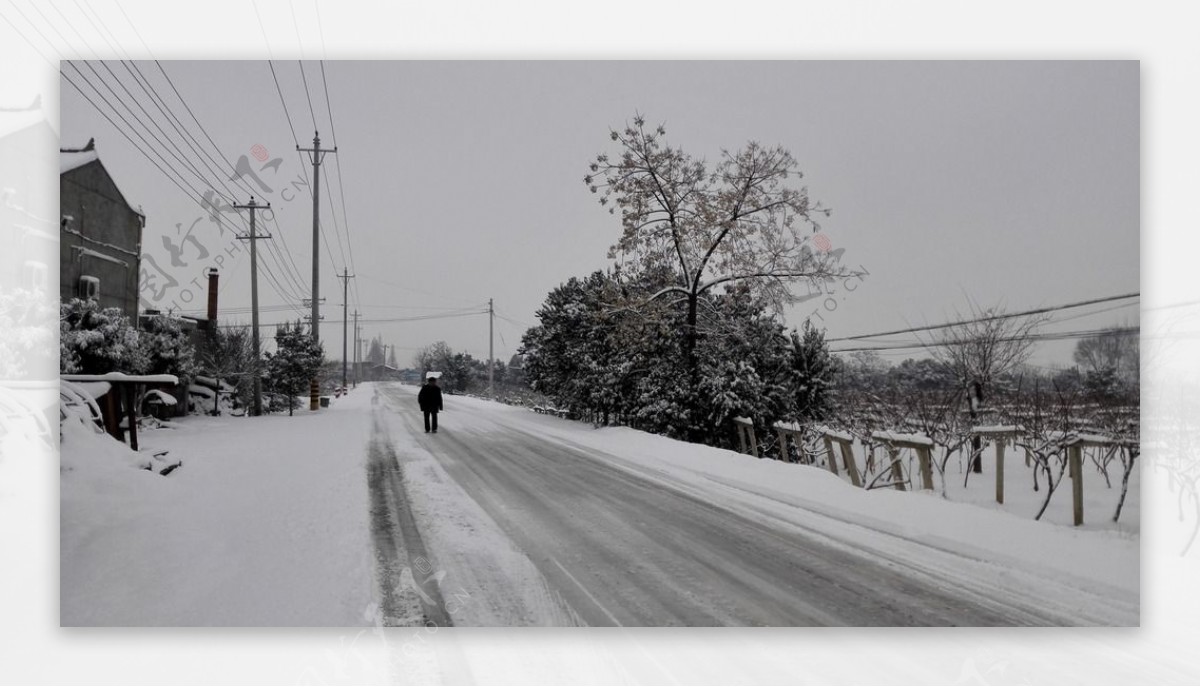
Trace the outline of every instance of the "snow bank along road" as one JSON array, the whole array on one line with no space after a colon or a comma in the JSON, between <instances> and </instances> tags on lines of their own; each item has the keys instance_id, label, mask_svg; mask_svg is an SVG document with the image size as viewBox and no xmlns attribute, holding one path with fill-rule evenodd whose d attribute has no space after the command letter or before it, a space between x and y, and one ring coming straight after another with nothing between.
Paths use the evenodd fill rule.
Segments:
<instances>
[{"instance_id":1,"label":"snow bank along road","mask_svg":"<svg viewBox=\"0 0 1200 687\"><path fill-rule=\"evenodd\" d=\"M1137 624L1137 592L1101 581L1073 579L1009 559L992 559L905 530L854 523L800 503L785 503L730 483L632 459L621 441L601 447L605 431L480 400L448 396L439 434L424 434L413 387L383 383L376 387L368 468L382 616L387 624L526 625L940 625L1016 625ZM679 444L682 450L710 452L716 449Z\"/></svg>"}]
</instances>

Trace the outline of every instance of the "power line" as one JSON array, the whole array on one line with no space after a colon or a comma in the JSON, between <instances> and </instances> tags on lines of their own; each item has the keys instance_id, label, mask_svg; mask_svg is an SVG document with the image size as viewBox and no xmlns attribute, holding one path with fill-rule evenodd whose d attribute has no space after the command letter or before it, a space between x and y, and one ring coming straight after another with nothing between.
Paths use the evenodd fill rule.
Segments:
<instances>
[{"instance_id":1,"label":"power line","mask_svg":"<svg viewBox=\"0 0 1200 687\"><path fill-rule=\"evenodd\" d=\"M1039 341L1047 341L1066 340L1084 338L1109 333L1113 333L1121 335L1132 335L1140 332L1140 327L1120 327L1116 328L1103 328L1062 332L1052 332L998 337L994 341L1003 342L1020 340ZM884 351L918 349L959 345L971 341L971 339L951 341L922 342L911 344L905 344L883 345L875 347L860 347L831 350L830 353L842 353L864 351Z\"/></svg>"},{"instance_id":2,"label":"power line","mask_svg":"<svg viewBox=\"0 0 1200 687\"><path fill-rule=\"evenodd\" d=\"M304 159L289 111L272 60L267 60L277 92L295 144L310 197L312 197L314 181L310 178L307 169L307 163ZM329 254L330 263L336 273L337 266L333 261L333 256L323 226L318 216L317 220L320 234L325 244L326 249ZM304 70L300 67L302 75Z\"/></svg>"},{"instance_id":3,"label":"power line","mask_svg":"<svg viewBox=\"0 0 1200 687\"><path fill-rule=\"evenodd\" d=\"M366 323L392 323L422 321L444 319L452 319L487 314L487 310L460 313L456 314L434 315L419 316L403 318L389 318L367 319L361 318L357 321L361 324ZM328 319L321 320L328 324L333 324L342 323L346 320L338 319L328 320ZM260 327L283 326L284 322L275 324L261 324ZM246 326L244 325L218 325L221 328Z\"/></svg>"},{"instance_id":4,"label":"power line","mask_svg":"<svg viewBox=\"0 0 1200 687\"><path fill-rule=\"evenodd\" d=\"M183 191L187 196L197 199L202 198L201 194L182 177L165 168L152 158L145 148L150 144L139 146L122 127L117 124L109 114L102 109L68 74L60 69L60 73L92 107L106 119L114 128L119 133L170 181ZM75 68L81 79L86 83L107 103L107 99L86 78L79 70ZM215 221L219 224L226 224L230 231L236 232L236 228L228 225L220 215L215 215ZM113 113L123 120L119 112L114 109ZM166 164L165 160L159 155L160 159Z\"/></svg>"},{"instance_id":5,"label":"power line","mask_svg":"<svg viewBox=\"0 0 1200 687\"><path fill-rule=\"evenodd\" d=\"M298 61L298 63L310 111L310 115L312 119L314 130L318 129L315 119L315 111L312 104L311 94L309 88L305 71L303 67L303 61ZM294 5L292 5L293 17L295 20Z\"/></svg>"},{"instance_id":6,"label":"power line","mask_svg":"<svg viewBox=\"0 0 1200 687\"><path fill-rule=\"evenodd\" d=\"M237 204L236 193L225 181L222 174L213 168L209 161L220 166L220 163L209 154L183 123L170 109L147 79L144 83L138 80L137 75L141 73L139 68L136 74L129 64L123 63L126 69L151 100L161 114L175 130L180 140L190 148L193 153L215 178L227 194L226 201L230 204ZM291 281L292 285L285 288L274 274L269 265L264 261L263 265L268 280L279 294L285 298L300 299L293 293L288 291L289 288L298 288L303 291L299 281L295 275L288 270L288 266L279 253L279 247L269 244L269 249L265 256L276 262L277 266L286 279ZM184 105L194 121L217 153L227 165L236 170L233 165L228 162L207 131L175 87L169 76L163 69L163 74L167 79L180 102ZM169 141L170 137L149 112L138 102L136 98L124 85L116 74L105 63L105 67L118 82L143 113ZM191 167L194 173L204 182L203 176L193 163ZM210 188L220 196L224 195L214 185L209 184ZM248 185L242 182L246 189L250 189ZM244 218L238 217L245 224ZM295 271L294 262L291 269ZM254 192L250 188L251 196ZM143 73L142 79L146 79ZM278 221L275 225L278 229ZM190 136L191 141L187 140ZM158 65L162 69L161 64Z\"/></svg>"},{"instance_id":7,"label":"power line","mask_svg":"<svg viewBox=\"0 0 1200 687\"><path fill-rule=\"evenodd\" d=\"M57 5L56 3L49 3L52 8L62 17L63 21L75 34L87 48L88 50L92 52L96 59L100 59L99 53L74 25L74 24ZM48 18L38 10L40 15L49 22ZM30 3L36 8L36 3Z\"/></svg>"},{"instance_id":8,"label":"power line","mask_svg":"<svg viewBox=\"0 0 1200 687\"><path fill-rule=\"evenodd\" d=\"M44 54L42 50L20 29L6 13L0 11L0 18L4 19L17 35L21 37L31 49L35 52L50 66L55 70L59 70L59 63L65 60L53 42L49 41L37 26L31 22L14 2L10 0L10 5L20 13L22 17L43 39L49 48L58 58L58 60L52 60Z\"/></svg>"},{"instance_id":9,"label":"power line","mask_svg":"<svg viewBox=\"0 0 1200 687\"><path fill-rule=\"evenodd\" d=\"M340 156L335 158L339 189L345 234L346 250L349 255L349 263L351 268L356 270L350 235L350 225L346 208L345 193L345 187L340 166ZM338 147L338 140L332 111L332 107L324 65L323 59L320 65L323 86L330 124L331 134L335 148ZM357 299L357 281L354 286Z\"/></svg>"},{"instance_id":10,"label":"power line","mask_svg":"<svg viewBox=\"0 0 1200 687\"><path fill-rule=\"evenodd\" d=\"M185 179L174 170L169 171L148 154L153 153L169 168L169 164L161 152L142 135L75 64L68 62L83 82L87 83L107 106L144 145L140 146L134 142L127 131L115 122L67 73L60 71L63 77L124 137L166 177L188 196L199 199L202 195ZM267 278L273 290L283 299L295 298L280 284L268 265L264 263ZM213 187L195 165L182 159L174 151L168 150L178 160L203 184ZM167 148L173 144L165 143L152 132L147 124L137 117L132 108L126 103L125 108L158 145ZM226 226L236 235L240 232L232 226L217 212L212 219L220 225ZM166 138L170 138L153 117L137 102L139 108L163 134ZM99 81L116 97L116 93L95 69L88 65ZM137 100L110 68L109 73L114 77L130 97ZM218 181L224 185L218 174ZM232 192L226 185L226 192Z\"/></svg>"},{"instance_id":11,"label":"power line","mask_svg":"<svg viewBox=\"0 0 1200 687\"><path fill-rule=\"evenodd\" d=\"M842 341L848 341L924 331L947 328L967 324L1007 319L1032 315L1120 300L1140 297L1140 292L1094 299L1072 303L1035 309L1016 313L1007 313L940 324L885 332L834 338L826 340L830 343Z\"/></svg>"},{"instance_id":12,"label":"power line","mask_svg":"<svg viewBox=\"0 0 1200 687\"><path fill-rule=\"evenodd\" d=\"M165 108L165 112L178 123L177 131L182 130L195 145L190 147L218 166L226 166L235 173L229 180L241 185L238 190L252 196L255 191L237 173L237 167L229 161L191 108L161 64L156 59L155 63L178 99L217 155L220 161L213 157L183 123L153 87L137 65L132 63L125 65L128 71L131 65L145 83L143 89L150 88L148 92L159 99ZM273 212L267 213L274 225L283 245L283 249L270 243L267 255L278 264L281 272L291 283L291 287L303 292L302 280L287 243L286 232L283 231ZM234 193L223 180L223 176L206 163L206 167L220 179L227 192ZM164 107L159 107L161 113ZM282 255L286 255L286 262Z\"/></svg>"},{"instance_id":13,"label":"power line","mask_svg":"<svg viewBox=\"0 0 1200 687\"><path fill-rule=\"evenodd\" d=\"M114 0L114 2L118 8L138 39L146 50L147 54L152 54L152 51L124 9L120 1L121 0Z\"/></svg>"},{"instance_id":14,"label":"power line","mask_svg":"<svg viewBox=\"0 0 1200 687\"><path fill-rule=\"evenodd\" d=\"M82 4L77 0L73 0L73 2L96 32L105 42L113 52L115 54L120 55L123 51L118 48L109 37L111 33L105 24L103 32L85 8L86 4ZM96 13L96 17L103 25L103 20ZM90 10L95 13L94 7Z\"/></svg>"}]
</instances>

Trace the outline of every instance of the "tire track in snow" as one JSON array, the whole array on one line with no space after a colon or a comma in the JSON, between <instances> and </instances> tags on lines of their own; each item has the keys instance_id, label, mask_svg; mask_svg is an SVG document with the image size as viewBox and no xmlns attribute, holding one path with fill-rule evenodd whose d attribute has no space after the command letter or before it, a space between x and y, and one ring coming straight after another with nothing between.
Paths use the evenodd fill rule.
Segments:
<instances>
[{"instance_id":1,"label":"tire track in snow","mask_svg":"<svg viewBox=\"0 0 1200 687\"><path fill-rule=\"evenodd\" d=\"M387 626L421 626L449 627L452 623L436 579L432 577L422 580L428 564L428 555L414 518L406 491L403 471L391 442L376 396L373 400L372 432L369 447L368 476L371 510L371 533L375 548L377 584L379 588L382 623Z\"/></svg>"}]
</instances>

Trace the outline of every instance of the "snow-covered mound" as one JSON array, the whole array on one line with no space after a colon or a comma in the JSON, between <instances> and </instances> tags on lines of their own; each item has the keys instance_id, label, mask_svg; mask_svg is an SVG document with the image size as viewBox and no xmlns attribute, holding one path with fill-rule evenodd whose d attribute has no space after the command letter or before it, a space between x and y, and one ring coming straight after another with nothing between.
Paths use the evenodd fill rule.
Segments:
<instances>
[{"instance_id":1,"label":"snow-covered mound","mask_svg":"<svg viewBox=\"0 0 1200 687\"><path fill-rule=\"evenodd\" d=\"M148 448L141 451L133 451L128 446L96 428L92 423L76 415L67 415L61 421L61 440L62 444L60 468L64 474L76 471L90 473L124 471L133 468L161 475L168 475L182 464L181 460L172 457L169 453Z\"/></svg>"}]
</instances>

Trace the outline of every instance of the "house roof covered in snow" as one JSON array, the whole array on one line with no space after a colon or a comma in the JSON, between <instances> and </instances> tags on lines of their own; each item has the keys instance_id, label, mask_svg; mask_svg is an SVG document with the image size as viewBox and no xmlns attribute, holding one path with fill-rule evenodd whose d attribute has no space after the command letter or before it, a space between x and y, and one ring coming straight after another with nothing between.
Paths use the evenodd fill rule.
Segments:
<instances>
[{"instance_id":1,"label":"house roof covered in snow","mask_svg":"<svg viewBox=\"0 0 1200 687\"><path fill-rule=\"evenodd\" d=\"M91 163L96 162L100 164L104 173L115 188L122 202L130 209L144 218L145 214L141 208L133 205L119 185L100 160L95 145L94 139L90 139L83 148L60 148L60 176L64 175L81 168Z\"/></svg>"},{"instance_id":2,"label":"house roof covered in snow","mask_svg":"<svg viewBox=\"0 0 1200 687\"><path fill-rule=\"evenodd\" d=\"M89 151L60 151L60 175L87 164L98 160L98 154L94 149Z\"/></svg>"}]
</instances>

